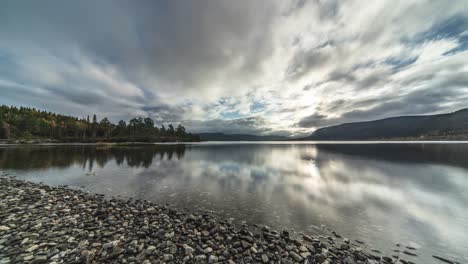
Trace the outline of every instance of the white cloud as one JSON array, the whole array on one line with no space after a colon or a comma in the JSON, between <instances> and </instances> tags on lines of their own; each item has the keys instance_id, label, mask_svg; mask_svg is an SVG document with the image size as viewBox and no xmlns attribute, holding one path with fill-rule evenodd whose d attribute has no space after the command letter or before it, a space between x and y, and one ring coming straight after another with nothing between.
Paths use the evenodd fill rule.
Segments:
<instances>
[{"instance_id":1,"label":"white cloud","mask_svg":"<svg viewBox=\"0 0 468 264\"><path fill-rule=\"evenodd\" d=\"M81 1L77 3L48 2L8 5L0 13L0 35L5 37L0 45L0 89L3 93L0 103L28 105L76 115L97 114L114 120L148 114L161 121L185 122L189 129L210 131L236 128L240 132L270 133L275 132L306 133L315 127L301 127L300 123L329 125L344 121L355 121L361 118L375 119L390 114L415 114L456 110L466 102L464 97L445 96L440 102L429 101L414 95L413 91L423 91L427 95L450 89L449 94L464 91L468 84L462 76L467 72L466 53L461 49L468 24L468 4L464 1L376 1L364 4L360 1L306 1L301 5L295 2L281 0L264 2L203 0L195 3L172 3L165 6L156 1L135 3L120 1ZM416 107L388 108L393 104L407 100ZM425 107L416 106L425 101ZM325 119L315 121L311 117ZM357 112L367 114L351 115Z\"/></svg>"}]
</instances>

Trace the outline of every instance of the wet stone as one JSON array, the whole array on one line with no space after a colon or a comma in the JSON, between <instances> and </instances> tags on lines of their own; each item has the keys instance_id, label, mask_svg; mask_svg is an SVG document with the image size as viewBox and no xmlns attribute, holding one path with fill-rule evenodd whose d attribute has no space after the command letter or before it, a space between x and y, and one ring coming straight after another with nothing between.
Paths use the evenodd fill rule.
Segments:
<instances>
[{"instance_id":1,"label":"wet stone","mask_svg":"<svg viewBox=\"0 0 468 264\"><path fill-rule=\"evenodd\" d=\"M18 180L12 177L0 177L0 207L1 211L0 216L0 264L15 263L90 263L142 263L146 264L159 263L330 263L356 264L391 263L389 259L360 251L348 239L334 239L339 236L320 238L306 235L297 237L284 228L279 232L269 227L251 227L240 219L220 219L214 216L213 212L203 211L188 214L163 205L159 205L148 201L104 197L65 187L50 187L45 185ZM415 254L415 249L400 246L404 254Z\"/></svg>"},{"instance_id":2,"label":"wet stone","mask_svg":"<svg viewBox=\"0 0 468 264\"><path fill-rule=\"evenodd\" d=\"M288 253L290 254L290 255L295 261L299 262L303 260L303 258L299 255L293 251L292 251Z\"/></svg>"}]
</instances>

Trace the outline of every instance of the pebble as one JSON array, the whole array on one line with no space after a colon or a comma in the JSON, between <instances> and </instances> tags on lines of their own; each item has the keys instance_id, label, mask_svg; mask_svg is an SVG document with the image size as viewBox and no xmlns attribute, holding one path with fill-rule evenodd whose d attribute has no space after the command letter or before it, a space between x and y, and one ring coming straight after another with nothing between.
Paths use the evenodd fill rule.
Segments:
<instances>
[{"instance_id":1,"label":"pebble","mask_svg":"<svg viewBox=\"0 0 468 264\"><path fill-rule=\"evenodd\" d=\"M456 263L452 261L442 257L441 256L433 255L432 257L437 259L446 263L453 264L454 264Z\"/></svg>"},{"instance_id":2,"label":"pebble","mask_svg":"<svg viewBox=\"0 0 468 264\"><path fill-rule=\"evenodd\" d=\"M0 264L19 263L82 263L86 264L103 263L230 263L316 263L371 264L389 260L363 251L357 248L346 238L340 243L333 237L314 237L304 234L298 238L285 229L279 232L267 226L250 228L246 223L233 219L219 219L210 211L188 214L166 206L140 200L110 198L65 187L52 187L42 184L23 181L10 176L0 176ZM434 258L450 263L453 263L441 257L434 256Z\"/></svg>"},{"instance_id":3,"label":"pebble","mask_svg":"<svg viewBox=\"0 0 468 264\"><path fill-rule=\"evenodd\" d=\"M293 251L289 252L290 255L295 261L299 262L303 260L303 258Z\"/></svg>"}]
</instances>

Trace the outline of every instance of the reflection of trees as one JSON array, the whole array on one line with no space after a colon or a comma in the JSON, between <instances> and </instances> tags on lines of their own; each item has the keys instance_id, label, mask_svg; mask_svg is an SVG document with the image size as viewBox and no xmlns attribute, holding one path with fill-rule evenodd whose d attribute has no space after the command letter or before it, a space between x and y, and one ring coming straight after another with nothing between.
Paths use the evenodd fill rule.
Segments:
<instances>
[{"instance_id":1,"label":"reflection of trees","mask_svg":"<svg viewBox=\"0 0 468 264\"><path fill-rule=\"evenodd\" d=\"M143 167L147 168L151 165L154 158L164 160L179 159L183 158L185 151L185 145L153 145L149 146L54 146L42 146L10 147L0 148L0 168L7 169L18 169L22 170L48 168L52 167L57 168L66 168L75 165L79 165L84 168L88 167L91 172L94 166L104 167L110 161L114 159L117 165L126 164L131 167Z\"/></svg>"}]
</instances>

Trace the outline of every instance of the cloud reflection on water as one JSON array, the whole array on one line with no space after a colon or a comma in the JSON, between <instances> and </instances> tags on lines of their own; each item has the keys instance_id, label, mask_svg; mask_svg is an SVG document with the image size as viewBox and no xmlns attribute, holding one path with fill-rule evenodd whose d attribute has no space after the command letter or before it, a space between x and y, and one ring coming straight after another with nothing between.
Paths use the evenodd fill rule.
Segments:
<instances>
[{"instance_id":1,"label":"cloud reflection on water","mask_svg":"<svg viewBox=\"0 0 468 264\"><path fill-rule=\"evenodd\" d=\"M468 171L464 160L468 155L468 145L369 146L281 145L180 145L176 147L160 146L123 148L117 147L100 149L87 146L68 148L63 147L11 149L0 148L0 168L14 170L17 174L28 179L56 184L83 185L89 190L171 203L175 206L192 210L203 209L215 210L228 218L244 219L251 223L260 223L275 226L286 226L309 232L316 231L309 226L323 224L346 236L370 241L376 247L382 249L392 249L393 244L400 242L407 244L411 242L422 247L423 256L419 260L432 261L427 252L462 256L464 248L468 248L468 239L465 232L468 228L468 192ZM92 163L92 170L97 176L86 176L83 172L89 170Z\"/></svg>"}]
</instances>

